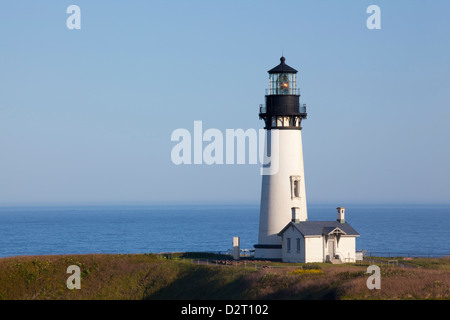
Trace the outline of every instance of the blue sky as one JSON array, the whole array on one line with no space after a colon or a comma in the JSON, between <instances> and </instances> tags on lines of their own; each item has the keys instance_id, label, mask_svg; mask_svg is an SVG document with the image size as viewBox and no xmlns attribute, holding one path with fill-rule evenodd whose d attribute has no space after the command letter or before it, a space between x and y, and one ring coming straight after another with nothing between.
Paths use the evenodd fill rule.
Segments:
<instances>
[{"instance_id":1,"label":"blue sky","mask_svg":"<svg viewBox=\"0 0 450 320\"><path fill-rule=\"evenodd\" d=\"M4 1L0 2L0 205L48 203L259 203L261 179L258 165L173 165L170 156L175 143L170 140L171 133L178 128L193 130L193 122L201 119L204 129L263 128L263 123L258 118L258 105L263 102L268 82L267 71L278 64L283 51L287 64L299 70L298 84L302 92L301 102L308 104L308 119L303 122L303 141L307 200L311 203L450 203L450 37L450 3L446 1L60 1ZM381 8L381 30L368 30L366 8L374 3ZM81 30L68 30L66 7L77 4L81 10Z\"/></svg>"}]
</instances>

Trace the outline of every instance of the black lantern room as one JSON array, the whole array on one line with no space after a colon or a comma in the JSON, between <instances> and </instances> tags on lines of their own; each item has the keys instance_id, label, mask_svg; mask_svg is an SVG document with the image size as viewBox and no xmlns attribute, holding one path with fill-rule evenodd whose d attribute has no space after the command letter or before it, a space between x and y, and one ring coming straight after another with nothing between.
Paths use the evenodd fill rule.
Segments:
<instances>
[{"instance_id":1,"label":"black lantern room","mask_svg":"<svg viewBox=\"0 0 450 320\"><path fill-rule=\"evenodd\" d=\"M265 107L261 105L259 117L265 121L265 129L294 129L301 130L301 120L307 118L306 105L300 106L300 91L296 86L296 82L297 70L289 66L285 62L285 58L281 56L279 65L268 71L269 75L269 89L266 90L265 102Z\"/></svg>"}]
</instances>

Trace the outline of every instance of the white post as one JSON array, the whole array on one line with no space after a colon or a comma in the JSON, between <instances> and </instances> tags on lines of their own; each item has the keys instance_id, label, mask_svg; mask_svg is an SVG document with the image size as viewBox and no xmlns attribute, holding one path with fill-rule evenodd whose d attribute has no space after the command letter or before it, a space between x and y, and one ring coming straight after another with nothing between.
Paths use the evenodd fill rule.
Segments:
<instances>
[{"instance_id":1,"label":"white post","mask_svg":"<svg viewBox=\"0 0 450 320\"><path fill-rule=\"evenodd\" d=\"M240 256L240 238L238 237L233 237L233 259L235 260L239 260Z\"/></svg>"}]
</instances>

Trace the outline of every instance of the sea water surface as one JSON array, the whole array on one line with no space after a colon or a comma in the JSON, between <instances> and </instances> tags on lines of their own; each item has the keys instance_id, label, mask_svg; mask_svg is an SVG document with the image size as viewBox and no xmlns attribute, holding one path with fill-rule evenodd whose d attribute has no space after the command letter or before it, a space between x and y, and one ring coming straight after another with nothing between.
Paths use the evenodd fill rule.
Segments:
<instances>
[{"instance_id":1,"label":"sea water surface","mask_svg":"<svg viewBox=\"0 0 450 320\"><path fill-rule=\"evenodd\" d=\"M213 252L224 252L232 248L232 237L239 236L241 249L252 249L258 238L259 212L259 205L235 205L131 206L78 206L0 207L0 257L24 255L73 254L98 253L152 253L190 251ZM364 250L375 255L430 256L439 256L450 255L450 205L347 205L346 210L346 219L360 234L356 241L356 250ZM336 220L336 205L312 204L308 206L308 220Z\"/></svg>"}]
</instances>

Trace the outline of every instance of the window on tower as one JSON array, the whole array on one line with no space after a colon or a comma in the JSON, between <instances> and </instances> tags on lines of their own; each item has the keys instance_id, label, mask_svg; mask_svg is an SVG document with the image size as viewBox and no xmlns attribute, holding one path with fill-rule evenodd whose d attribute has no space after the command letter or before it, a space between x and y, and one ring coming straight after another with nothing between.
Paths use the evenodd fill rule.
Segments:
<instances>
[{"instance_id":1,"label":"window on tower","mask_svg":"<svg viewBox=\"0 0 450 320\"><path fill-rule=\"evenodd\" d=\"M292 176L290 177L291 183L291 198L294 199L299 199L300 197L300 185L301 177L299 176Z\"/></svg>"},{"instance_id":2,"label":"window on tower","mask_svg":"<svg viewBox=\"0 0 450 320\"><path fill-rule=\"evenodd\" d=\"M283 125L283 118L281 117L277 117L277 125L278 127L282 127Z\"/></svg>"}]
</instances>

